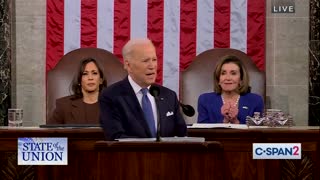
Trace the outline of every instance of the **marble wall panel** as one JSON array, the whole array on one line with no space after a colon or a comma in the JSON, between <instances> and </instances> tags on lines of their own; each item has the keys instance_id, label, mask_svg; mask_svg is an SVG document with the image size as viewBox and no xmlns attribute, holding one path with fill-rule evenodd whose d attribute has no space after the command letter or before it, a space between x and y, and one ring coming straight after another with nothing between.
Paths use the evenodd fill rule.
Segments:
<instances>
[{"instance_id":1,"label":"marble wall panel","mask_svg":"<svg viewBox=\"0 0 320 180\"><path fill-rule=\"evenodd\" d=\"M2 125L6 125L7 123L7 109L11 106L10 101L11 103L11 95L10 91L11 85L11 46L11 34L12 16L11 12L12 8L12 5L11 1L4 0L0 0L0 126Z\"/></svg>"},{"instance_id":2,"label":"marble wall panel","mask_svg":"<svg viewBox=\"0 0 320 180\"><path fill-rule=\"evenodd\" d=\"M312 125L320 125L320 17L320 4L318 0L310 0L310 24L309 28L310 32L309 41L309 76L310 74L309 81L309 124Z\"/></svg>"}]
</instances>

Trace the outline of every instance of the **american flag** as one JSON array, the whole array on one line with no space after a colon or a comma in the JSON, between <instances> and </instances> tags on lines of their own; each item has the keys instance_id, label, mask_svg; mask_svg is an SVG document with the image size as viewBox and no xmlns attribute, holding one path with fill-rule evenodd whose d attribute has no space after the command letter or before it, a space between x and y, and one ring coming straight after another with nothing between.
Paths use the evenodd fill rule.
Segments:
<instances>
[{"instance_id":1,"label":"american flag","mask_svg":"<svg viewBox=\"0 0 320 180\"><path fill-rule=\"evenodd\" d=\"M121 49L126 42L131 38L149 37L156 45L159 63L157 82L179 93L179 76L180 72L186 69L196 55L206 50L214 48L232 48L240 50L248 54L253 60L259 69L264 70L265 54L265 0L47 0L46 53L46 70L48 71L55 66L63 55L75 49L82 47L96 47L108 50L116 55L122 62Z\"/></svg>"}]
</instances>

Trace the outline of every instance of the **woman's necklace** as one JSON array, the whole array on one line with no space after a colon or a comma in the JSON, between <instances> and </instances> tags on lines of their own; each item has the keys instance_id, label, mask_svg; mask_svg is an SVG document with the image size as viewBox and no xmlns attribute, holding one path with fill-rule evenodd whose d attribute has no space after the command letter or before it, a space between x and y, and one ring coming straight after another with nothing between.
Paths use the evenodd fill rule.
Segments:
<instances>
[{"instance_id":1,"label":"woman's necklace","mask_svg":"<svg viewBox=\"0 0 320 180\"><path fill-rule=\"evenodd\" d=\"M233 107L237 106L238 103L240 98L240 95L238 95L237 100L235 102L233 106L235 106ZM224 95L221 95L223 104L225 104L225 100L223 96Z\"/></svg>"}]
</instances>

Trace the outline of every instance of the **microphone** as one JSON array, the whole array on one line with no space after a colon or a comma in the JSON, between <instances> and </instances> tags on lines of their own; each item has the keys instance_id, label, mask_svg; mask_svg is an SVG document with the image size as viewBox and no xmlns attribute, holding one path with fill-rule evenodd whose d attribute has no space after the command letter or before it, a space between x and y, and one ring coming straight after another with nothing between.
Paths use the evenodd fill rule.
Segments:
<instances>
[{"instance_id":1,"label":"microphone","mask_svg":"<svg viewBox=\"0 0 320 180\"><path fill-rule=\"evenodd\" d=\"M186 116L190 117L194 116L195 112L194 108L190 105L186 105L182 103L179 100L179 104L181 107L183 112ZM156 98L158 98L159 94L160 94L160 90L159 87L153 86L151 86L149 90L150 94Z\"/></svg>"},{"instance_id":2,"label":"microphone","mask_svg":"<svg viewBox=\"0 0 320 180\"><path fill-rule=\"evenodd\" d=\"M186 105L181 103L180 101L179 103L180 105L184 114L189 117L190 117L194 116L195 112L194 108L190 105Z\"/></svg>"},{"instance_id":3,"label":"microphone","mask_svg":"<svg viewBox=\"0 0 320 180\"><path fill-rule=\"evenodd\" d=\"M151 85L151 88L150 86L149 90L150 93L153 97L158 98L159 94L160 96L160 91L159 87Z\"/></svg>"},{"instance_id":4,"label":"microphone","mask_svg":"<svg viewBox=\"0 0 320 180\"><path fill-rule=\"evenodd\" d=\"M159 87L153 86L152 85L149 89L149 93L155 98L155 102L157 110L157 120L158 118L157 125L156 140L156 141L160 142L160 120L159 105L158 103L159 99L158 97L160 93L160 91Z\"/></svg>"}]
</instances>

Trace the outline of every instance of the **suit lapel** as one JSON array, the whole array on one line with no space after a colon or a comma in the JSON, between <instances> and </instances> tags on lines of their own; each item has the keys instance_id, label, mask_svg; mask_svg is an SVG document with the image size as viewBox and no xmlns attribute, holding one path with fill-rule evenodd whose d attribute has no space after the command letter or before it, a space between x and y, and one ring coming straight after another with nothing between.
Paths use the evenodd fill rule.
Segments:
<instances>
[{"instance_id":1,"label":"suit lapel","mask_svg":"<svg viewBox=\"0 0 320 180\"><path fill-rule=\"evenodd\" d=\"M166 124L169 123L165 121L168 121L167 115L168 111L173 112L174 112L174 110L173 108L172 110L167 101L168 96L167 94L163 94L165 91L161 89L163 88L161 86L157 86L160 88L160 94L157 102L158 104L160 120L160 126L161 134L164 134L166 130Z\"/></svg>"},{"instance_id":2,"label":"suit lapel","mask_svg":"<svg viewBox=\"0 0 320 180\"><path fill-rule=\"evenodd\" d=\"M80 107L83 106L82 99L83 98L78 98L80 99L72 100L71 105L72 103L72 110L71 108L73 122L80 121L80 119L84 119L85 115L85 111L84 113L83 108Z\"/></svg>"},{"instance_id":3,"label":"suit lapel","mask_svg":"<svg viewBox=\"0 0 320 180\"><path fill-rule=\"evenodd\" d=\"M159 98L158 102L156 103L158 103L159 113L160 119L157 121L160 121L160 130L162 135L165 131L165 127L166 121L165 123L166 119L167 121L166 112L167 114L166 109L168 109L168 104L164 101L166 101L165 98L160 95Z\"/></svg>"},{"instance_id":4,"label":"suit lapel","mask_svg":"<svg viewBox=\"0 0 320 180\"><path fill-rule=\"evenodd\" d=\"M139 122L144 129L146 133L149 136L151 136L151 133L148 126L143 113L142 109L134 91L129 82L128 78L127 77L124 81L122 90L124 92L122 97L128 105L128 107L131 111L134 117L128 118L132 120L135 119Z\"/></svg>"}]
</instances>

